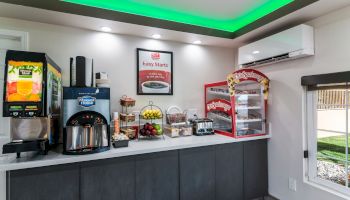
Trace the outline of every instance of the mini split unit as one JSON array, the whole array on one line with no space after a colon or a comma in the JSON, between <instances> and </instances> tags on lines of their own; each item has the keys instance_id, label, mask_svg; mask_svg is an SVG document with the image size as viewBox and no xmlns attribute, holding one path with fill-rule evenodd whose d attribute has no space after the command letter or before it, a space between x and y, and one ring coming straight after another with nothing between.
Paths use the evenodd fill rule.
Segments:
<instances>
[{"instance_id":1,"label":"mini split unit","mask_svg":"<svg viewBox=\"0 0 350 200\"><path fill-rule=\"evenodd\" d=\"M239 48L239 52L238 63L240 68L257 67L263 66L274 63L314 55L314 31L313 27L303 24L284 31L249 44Z\"/></svg>"}]
</instances>

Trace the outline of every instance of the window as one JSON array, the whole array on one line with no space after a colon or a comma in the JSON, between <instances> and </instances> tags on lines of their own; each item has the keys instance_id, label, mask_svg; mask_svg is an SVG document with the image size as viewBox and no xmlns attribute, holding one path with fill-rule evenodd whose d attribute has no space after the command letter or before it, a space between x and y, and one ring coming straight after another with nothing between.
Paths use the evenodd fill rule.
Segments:
<instances>
[{"instance_id":1,"label":"window","mask_svg":"<svg viewBox=\"0 0 350 200\"><path fill-rule=\"evenodd\" d=\"M302 84L307 87L306 96L306 125L305 130L307 134L308 166L308 170L307 177L310 181L335 190L344 194L350 195L350 166L349 149L350 137L349 133L350 117L350 79L349 72L342 72L344 73L330 74L330 76L321 75L305 77L302 78Z\"/></svg>"}]
</instances>

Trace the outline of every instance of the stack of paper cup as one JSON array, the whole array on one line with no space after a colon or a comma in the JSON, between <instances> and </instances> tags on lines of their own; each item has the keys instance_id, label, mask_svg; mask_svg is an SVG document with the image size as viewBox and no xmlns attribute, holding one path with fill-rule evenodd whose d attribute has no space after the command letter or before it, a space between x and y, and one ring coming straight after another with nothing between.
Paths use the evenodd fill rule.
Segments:
<instances>
[{"instance_id":1,"label":"stack of paper cup","mask_svg":"<svg viewBox=\"0 0 350 200\"><path fill-rule=\"evenodd\" d=\"M105 87L109 88L110 86L108 76L109 75L105 72L98 72L100 73L96 73L96 86L99 87L103 87L107 88Z\"/></svg>"}]
</instances>

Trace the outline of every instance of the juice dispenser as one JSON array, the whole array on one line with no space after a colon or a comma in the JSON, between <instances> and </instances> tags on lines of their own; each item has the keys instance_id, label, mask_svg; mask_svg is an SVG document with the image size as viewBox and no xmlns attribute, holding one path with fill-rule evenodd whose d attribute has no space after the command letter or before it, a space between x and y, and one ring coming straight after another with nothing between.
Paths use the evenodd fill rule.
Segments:
<instances>
[{"instance_id":1,"label":"juice dispenser","mask_svg":"<svg viewBox=\"0 0 350 200\"><path fill-rule=\"evenodd\" d=\"M49 146L59 143L60 133L60 126L62 90L62 84L61 69L44 53L29 52L8 50L6 54L5 69L5 78L3 102L3 117L11 117L11 129L10 134L11 138L11 142L3 146L3 153L16 153L18 157L21 152L32 151L40 151L47 153Z\"/></svg>"}]
</instances>

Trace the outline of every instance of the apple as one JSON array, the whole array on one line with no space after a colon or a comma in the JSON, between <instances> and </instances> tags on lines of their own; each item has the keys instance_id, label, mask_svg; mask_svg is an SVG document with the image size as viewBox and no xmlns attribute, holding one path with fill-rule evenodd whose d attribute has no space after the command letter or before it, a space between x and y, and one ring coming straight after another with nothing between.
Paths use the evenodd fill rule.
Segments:
<instances>
[{"instance_id":1,"label":"apple","mask_svg":"<svg viewBox=\"0 0 350 200\"><path fill-rule=\"evenodd\" d=\"M157 134L160 135L162 134L162 129L158 129L160 130L157 130Z\"/></svg>"},{"instance_id":2,"label":"apple","mask_svg":"<svg viewBox=\"0 0 350 200\"><path fill-rule=\"evenodd\" d=\"M153 127L158 130L161 129L161 128L159 124L155 124Z\"/></svg>"},{"instance_id":3,"label":"apple","mask_svg":"<svg viewBox=\"0 0 350 200\"><path fill-rule=\"evenodd\" d=\"M153 136L157 135L157 130L155 129L154 128L151 132Z\"/></svg>"}]
</instances>

